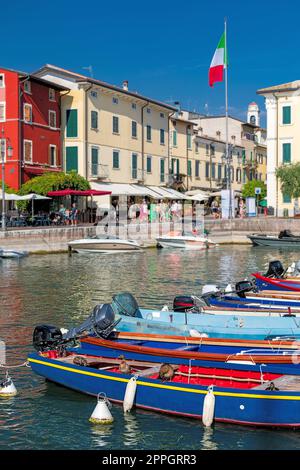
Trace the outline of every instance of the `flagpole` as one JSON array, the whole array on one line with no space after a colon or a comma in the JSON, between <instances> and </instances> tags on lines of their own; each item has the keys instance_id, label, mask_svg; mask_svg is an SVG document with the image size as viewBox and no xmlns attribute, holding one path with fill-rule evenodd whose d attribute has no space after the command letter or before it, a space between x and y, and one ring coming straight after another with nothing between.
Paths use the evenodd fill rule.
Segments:
<instances>
[{"instance_id":1,"label":"flagpole","mask_svg":"<svg viewBox=\"0 0 300 470\"><path fill-rule=\"evenodd\" d=\"M232 219L232 205L231 182L231 174L229 154L229 137L228 102L228 72L227 63L228 65L227 56L227 17L224 21L225 31L225 49L224 54L225 54L224 58L225 68L225 105L226 127L226 148L225 152L226 162L226 189L229 190L229 218Z\"/></svg>"}]
</instances>

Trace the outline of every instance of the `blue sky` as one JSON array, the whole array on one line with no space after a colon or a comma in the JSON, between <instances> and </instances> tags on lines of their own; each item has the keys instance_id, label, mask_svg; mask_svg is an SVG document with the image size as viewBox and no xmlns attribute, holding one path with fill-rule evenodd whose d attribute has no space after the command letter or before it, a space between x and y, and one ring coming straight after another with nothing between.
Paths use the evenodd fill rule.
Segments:
<instances>
[{"instance_id":1,"label":"blue sky","mask_svg":"<svg viewBox=\"0 0 300 470\"><path fill-rule=\"evenodd\" d=\"M49 2L15 0L1 4L1 66L32 72L47 62L87 74L83 68L92 64L94 77L119 86L124 79L128 80L130 89L164 101L180 101L182 108L204 112L206 108L210 114L224 113L224 84L216 84L212 90L208 85L208 70L213 54L224 28L224 16L228 18L229 89L230 113L244 119L248 103L254 100L264 109L263 99L256 95L256 89L293 80L300 79L300 63L295 52L300 48L299 22L300 4L293 0L286 0L279 9L276 2L268 0L261 1L241 2L230 0L205 2L192 0L186 1L154 0L147 2L133 0L87 1L53 0Z\"/></svg>"}]
</instances>

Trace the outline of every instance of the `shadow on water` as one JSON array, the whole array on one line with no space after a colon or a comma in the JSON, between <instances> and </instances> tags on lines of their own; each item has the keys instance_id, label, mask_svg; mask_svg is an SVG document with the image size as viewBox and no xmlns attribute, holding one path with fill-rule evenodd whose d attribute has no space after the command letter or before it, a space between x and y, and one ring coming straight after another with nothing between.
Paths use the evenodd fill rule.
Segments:
<instances>
[{"instance_id":1,"label":"shadow on water","mask_svg":"<svg viewBox=\"0 0 300 470\"><path fill-rule=\"evenodd\" d=\"M0 263L0 336L7 344L7 363L22 363L31 349L32 333L34 326L39 323L47 323L67 327L76 324L87 316L95 304L110 301L113 294L122 291L133 292L141 306L157 308L165 304L171 305L174 296L181 293L199 294L204 283L215 283L223 285L244 278L254 271L266 271L269 261L279 259L286 265L298 259L298 252L261 248L257 249L247 246L221 246L200 253L171 250L149 250L125 256L119 253L112 256L100 255L95 257L75 255L71 257L65 254L27 257L21 260L6 260ZM19 393L14 399L0 401L1 449L201 449L206 450L229 449L295 449L299 447L297 433L272 430L255 429L218 423L211 429L204 429L201 422L137 410L124 416L121 405L113 405L114 424L105 427L93 426L88 420L96 404L95 399L45 381L32 373L30 369L24 367L11 372Z\"/></svg>"}]
</instances>

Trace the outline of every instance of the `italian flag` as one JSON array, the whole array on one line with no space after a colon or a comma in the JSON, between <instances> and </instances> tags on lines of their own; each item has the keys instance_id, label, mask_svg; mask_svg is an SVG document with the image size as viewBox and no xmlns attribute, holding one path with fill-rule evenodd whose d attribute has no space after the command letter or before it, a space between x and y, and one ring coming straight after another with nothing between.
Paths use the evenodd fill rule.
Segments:
<instances>
[{"instance_id":1,"label":"italian flag","mask_svg":"<svg viewBox=\"0 0 300 470\"><path fill-rule=\"evenodd\" d=\"M213 87L214 83L223 81L223 72L227 65L227 59L226 40L226 36L225 31L220 40L212 60L209 71L209 86Z\"/></svg>"}]
</instances>

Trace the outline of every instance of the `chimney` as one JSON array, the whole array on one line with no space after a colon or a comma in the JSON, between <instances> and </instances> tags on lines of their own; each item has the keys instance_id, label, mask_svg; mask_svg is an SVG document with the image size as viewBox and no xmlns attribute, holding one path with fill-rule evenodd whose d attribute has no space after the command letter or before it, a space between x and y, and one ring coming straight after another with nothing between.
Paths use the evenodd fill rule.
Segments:
<instances>
[{"instance_id":1,"label":"chimney","mask_svg":"<svg viewBox=\"0 0 300 470\"><path fill-rule=\"evenodd\" d=\"M124 90L128 91L128 81L126 80L124 80L122 86Z\"/></svg>"}]
</instances>

